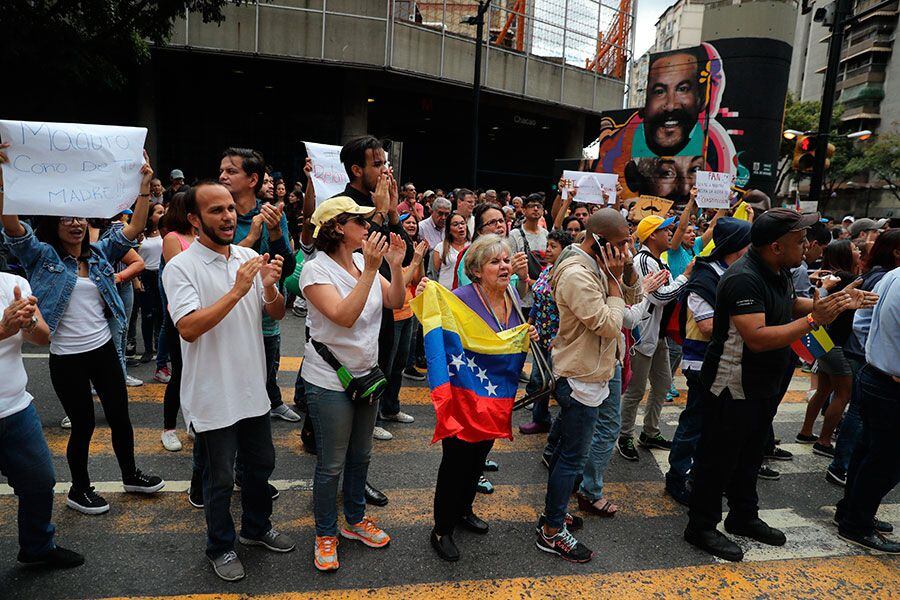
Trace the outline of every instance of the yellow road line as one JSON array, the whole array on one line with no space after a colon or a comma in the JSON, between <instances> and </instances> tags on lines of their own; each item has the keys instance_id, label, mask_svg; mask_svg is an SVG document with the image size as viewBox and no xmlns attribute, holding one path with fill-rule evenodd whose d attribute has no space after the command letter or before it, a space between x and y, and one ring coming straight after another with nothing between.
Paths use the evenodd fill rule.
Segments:
<instances>
[{"instance_id":1,"label":"yellow road line","mask_svg":"<svg viewBox=\"0 0 900 600\"><path fill-rule=\"evenodd\" d=\"M395 600L399 598L425 598L437 600L541 598L601 599L606 598L667 598L672 597L715 598L723 600L754 598L895 598L900 585L900 559L883 557L854 557L791 560L749 563L721 564L612 573L461 581L450 581L350 590L323 590L254 595L259 600L296 600L308 598L330 599L364 598L368 600ZM190 594L157 598L171 600L242 600L246 594Z\"/></svg>"}]
</instances>

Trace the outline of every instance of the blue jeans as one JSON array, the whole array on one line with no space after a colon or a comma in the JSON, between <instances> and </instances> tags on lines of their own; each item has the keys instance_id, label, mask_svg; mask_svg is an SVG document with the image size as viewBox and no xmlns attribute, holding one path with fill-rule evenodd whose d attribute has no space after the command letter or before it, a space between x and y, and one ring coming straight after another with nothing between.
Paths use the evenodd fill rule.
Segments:
<instances>
[{"instance_id":1,"label":"blue jeans","mask_svg":"<svg viewBox=\"0 0 900 600\"><path fill-rule=\"evenodd\" d=\"M558 417L559 440L550 459L550 472L545 500L545 514L547 526L555 529L562 528L570 496L577 476L583 472L591 443L592 435L600 407L589 407L579 402L571 397L571 389L566 378L558 378L556 385L557 400L562 408Z\"/></svg>"},{"instance_id":2,"label":"blue jeans","mask_svg":"<svg viewBox=\"0 0 900 600\"><path fill-rule=\"evenodd\" d=\"M156 363L157 369L167 367L170 360L170 356L168 346L168 337L165 326L165 315L164 313L158 334L157 345L157 352ZM174 343L180 343L177 339ZM163 311L167 310L164 306Z\"/></svg>"},{"instance_id":3,"label":"blue jeans","mask_svg":"<svg viewBox=\"0 0 900 600\"><path fill-rule=\"evenodd\" d=\"M609 382L609 395L599 407L587 460L584 467L580 493L593 503L603 497L603 475L609 463L621 425L621 365L617 364L612 378Z\"/></svg>"},{"instance_id":4,"label":"blue jeans","mask_svg":"<svg viewBox=\"0 0 900 600\"><path fill-rule=\"evenodd\" d=\"M542 401L533 403L532 408L532 421L535 423L551 424L551 415L549 411L549 396L546 396ZM526 394L531 394L537 391L543 383L539 370L533 362L530 378L526 386ZM550 351L544 352L549 366L552 370L552 363L550 359Z\"/></svg>"},{"instance_id":5,"label":"blue jeans","mask_svg":"<svg viewBox=\"0 0 900 600\"><path fill-rule=\"evenodd\" d=\"M900 384L884 373L867 364L861 368L856 378L855 385L863 426L861 436L853 452L849 466L843 498L838 502L835 517L838 521L840 529L854 534L869 535L874 532L874 518L883 498L900 482L900 402Z\"/></svg>"},{"instance_id":6,"label":"blue jeans","mask_svg":"<svg viewBox=\"0 0 900 600\"><path fill-rule=\"evenodd\" d=\"M125 350L128 330L128 324L132 311L134 303L134 291L131 281L118 284L116 286L124 306L126 318L126 322L121 324L116 320L111 320L110 325L111 333L121 365L123 373L127 374L126 367Z\"/></svg>"},{"instance_id":7,"label":"blue jeans","mask_svg":"<svg viewBox=\"0 0 900 600\"><path fill-rule=\"evenodd\" d=\"M699 372L694 370L685 370L684 374L687 381L687 398L686 405L679 417L678 425L672 440L672 447L668 457L670 468L666 475L667 484L682 486L685 482L692 466L695 452L700 439L702 424L702 385Z\"/></svg>"},{"instance_id":8,"label":"blue jeans","mask_svg":"<svg viewBox=\"0 0 900 600\"><path fill-rule=\"evenodd\" d=\"M42 431L41 423L33 403L26 408L0 420L0 471L8 480L18 498L18 534L20 548L29 555L41 555L53 549L55 528L51 521L54 495L55 475L50 453Z\"/></svg>"},{"instance_id":9,"label":"blue jeans","mask_svg":"<svg viewBox=\"0 0 900 600\"><path fill-rule=\"evenodd\" d=\"M317 458L314 479L313 500L317 536L337 536L337 500L338 484L343 472L343 500L344 516L349 524L359 523L365 515L365 488L373 441L373 433L378 409L377 405L354 404L344 391L327 390L304 380L309 413L314 427L317 451Z\"/></svg>"},{"instance_id":10,"label":"blue jeans","mask_svg":"<svg viewBox=\"0 0 900 600\"><path fill-rule=\"evenodd\" d=\"M236 453L240 453L244 467L241 485L242 518L241 536L252 539L259 539L271 529L272 500L268 487L268 479L275 466L275 451L272 441L270 416L266 413L261 416L243 419L230 426L214 430L196 433L196 441L202 461L202 476L204 509L207 525L207 556L214 559L229 551L234 549L235 529L230 509L232 495L234 487L234 467Z\"/></svg>"},{"instance_id":11,"label":"blue jeans","mask_svg":"<svg viewBox=\"0 0 900 600\"><path fill-rule=\"evenodd\" d=\"M854 384L847 410L841 423L840 431L835 444L835 454L829 469L839 473L846 474L854 449L857 444L862 432L862 419L860 413L860 400L858 396L859 387L855 382L856 376L865 363L851 357L847 356L854 378Z\"/></svg>"},{"instance_id":12,"label":"blue jeans","mask_svg":"<svg viewBox=\"0 0 900 600\"><path fill-rule=\"evenodd\" d=\"M280 348L281 338L280 334L268 336L263 336L266 370L267 375L266 382L266 389L267 395L270 401L270 409L274 409L283 404L280 389L277 382L277 376L280 366Z\"/></svg>"},{"instance_id":13,"label":"blue jeans","mask_svg":"<svg viewBox=\"0 0 900 600\"><path fill-rule=\"evenodd\" d=\"M397 415L400 411L399 395L402 384L402 373L407 364L410 351L414 318L405 319L394 322L394 337L392 351L388 362L389 370L386 374L388 383L384 394L380 402L381 408L381 415Z\"/></svg>"}]
</instances>

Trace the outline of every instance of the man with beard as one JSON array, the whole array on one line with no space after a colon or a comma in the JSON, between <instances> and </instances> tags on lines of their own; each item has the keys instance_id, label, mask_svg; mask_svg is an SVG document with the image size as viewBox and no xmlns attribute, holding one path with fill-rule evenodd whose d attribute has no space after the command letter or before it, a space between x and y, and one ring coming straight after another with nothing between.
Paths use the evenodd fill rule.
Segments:
<instances>
[{"instance_id":1,"label":"man with beard","mask_svg":"<svg viewBox=\"0 0 900 600\"><path fill-rule=\"evenodd\" d=\"M274 319L282 319L285 312L284 298L277 288L284 260L232 244L236 227L236 203L228 189L218 183L207 182L191 189L184 201L189 220L199 232L199 240L171 260L164 271L163 280L169 302L168 308L182 340L183 372L181 384L181 406L188 424L196 433L196 443L204 464L202 479L203 501L207 526L207 557L217 575L228 582L244 578L244 569L234 550L235 530L230 510L234 481L235 455L240 453L245 469L242 484L242 527L238 540L245 545L260 546L280 554L294 549L294 542L271 525L272 499L266 484L276 462L269 413L269 401L265 391L265 360L261 330L263 313Z\"/></svg>"},{"instance_id":2,"label":"man with beard","mask_svg":"<svg viewBox=\"0 0 900 600\"><path fill-rule=\"evenodd\" d=\"M632 143L632 157L695 155L703 155L704 132L697 118L706 107L704 85L700 81L700 72L705 66L705 59L690 49L685 49L657 57L649 66L646 103L639 113L644 121L637 126Z\"/></svg>"},{"instance_id":3,"label":"man with beard","mask_svg":"<svg viewBox=\"0 0 900 600\"><path fill-rule=\"evenodd\" d=\"M788 376L792 355L789 344L832 320L844 310L873 306L877 295L855 289L855 283L822 300L796 297L789 269L800 265L807 246L806 230L819 219L818 213L805 215L791 209L775 208L754 220L750 233L751 249L724 272L717 286L712 331L700 372L702 399L702 430L692 469L693 487L690 499L689 522L684 534L685 540L713 555L731 561L742 561L743 550L716 529L722 515L722 494L726 495L730 510L724 524L726 532L779 547L786 542L785 534L760 520L756 482L774 417L784 390L782 373Z\"/></svg>"}]
</instances>

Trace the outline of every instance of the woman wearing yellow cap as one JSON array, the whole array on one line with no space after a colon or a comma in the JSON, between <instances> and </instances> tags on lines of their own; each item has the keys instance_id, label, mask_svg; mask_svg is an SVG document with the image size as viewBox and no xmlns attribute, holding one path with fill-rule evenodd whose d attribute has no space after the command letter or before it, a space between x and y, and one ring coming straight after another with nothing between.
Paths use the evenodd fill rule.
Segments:
<instances>
[{"instance_id":1,"label":"woman wearing yellow cap","mask_svg":"<svg viewBox=\"0 0 900 600\"><path fill-rule=\"evenodd\" d=\"M337 553L337 488L343 472L343 501L346 524L340 531L341 537L360 541L369 547L380 548L389 544L390 537L365 515L365 486L379 399L386 382L378 366L378 340L382 308L396 309L402 307L405 294L401 265L406 246L398 235L392 233L389 239L378 233L368 234L368 218L375 208L358 206L350 197L340 196L321 203L311 217L317 254L305 264L300 281L300 288L307 300L309 333L304 354L303 377L318 450L314 481L314 511L316 527L315 564L319 570L330 571L339 568ZM377 272L383 259L391 268L391 283Z\"/></svg>"}]
</instances>

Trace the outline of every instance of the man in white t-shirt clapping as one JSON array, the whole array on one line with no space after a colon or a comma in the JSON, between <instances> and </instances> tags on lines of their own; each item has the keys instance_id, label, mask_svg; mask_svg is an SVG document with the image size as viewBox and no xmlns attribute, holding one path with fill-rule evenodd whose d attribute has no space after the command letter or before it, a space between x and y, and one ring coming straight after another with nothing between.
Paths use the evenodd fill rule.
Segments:
<instances>
[{"instance_id":1,"label":"man in white t-shirt clapping","mask_svg":"<svg viewBox=\"0 0 900 600\"><path fill-rule=\"evenodd\" d=\"M167 264L163 277L171 315L180 335L183 360L181 394L183 415L194 431L204 463L203 496L207 530L207 556L217 575L228 582L244 578L244 569L234 550L235 530L230 510L236 452L240 452L244 468L242 484L242 528L238 539L243 545L261 546L277 553L294 550L294 541L271 526L272 499L266 483L274 468L275 456L269 414L269 401L265 391L265 361L261 330L263 313L279 321L285 314L284 299L277 287L284 259L279 256L258 255L254 250L232 244L237 217L234 199L224 186L211 182L192 187L184 202L189 219L199 232L198 241Z\"/></svg>"},{"instance_id":2,"label":"man in white t-shirt clapping","mask_svg":"<svg viewBox=\"0 0 900 600\"><path fill-rule=\"evenodd\" d=\"M22 359L22 340L41 345L49 344L49 327L42 318L28 283L24 278L0 272L0 390L0 470L6 476L19 501L18 519L19 545L18 562L30 565L42 564L54 568L66 568L82 565L85 559L79 554L54 544L55 527L51 522L54 494L55 476L51 455L42 431L41 422L26 387L27 376Z\"/></svg>"}]
</instances>

